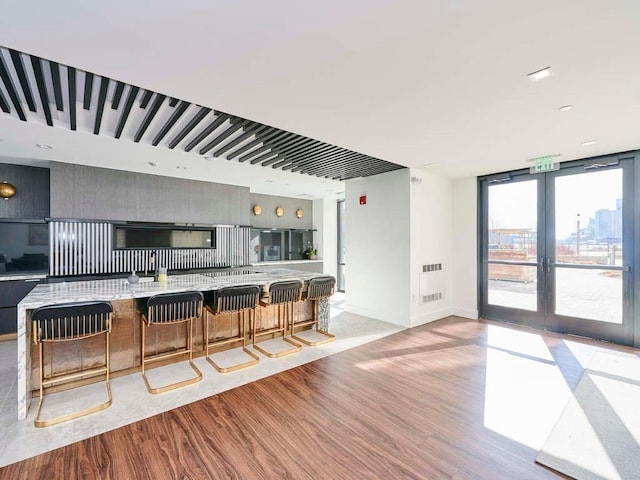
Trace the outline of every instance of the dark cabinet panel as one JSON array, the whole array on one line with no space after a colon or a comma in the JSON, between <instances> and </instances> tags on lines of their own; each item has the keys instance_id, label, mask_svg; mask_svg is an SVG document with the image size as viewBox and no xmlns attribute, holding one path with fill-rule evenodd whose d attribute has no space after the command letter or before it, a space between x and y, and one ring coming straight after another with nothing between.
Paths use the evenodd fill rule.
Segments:
<instances>
[{"instance_id":1,"label":"dark cabinet panel","mask_svg":"<svg viewBox=\"0 0 640 480\"><path fill-rule=\"evenodd\" d=\"M17 333L17 308L13 307L14 308L0 308L0 335L12 333Z\"/></svg>"},{"instance_id":2,"label":"dark cabinet panel","mask_svg":"<svg viewBox=\"0 0 640 480\"><path fill-rule=\"evenodd\" d=\"M0 334L17 333L17 304L34 288L43 280L37 279L30 280L0 281Z\"/></svg>"}]
</instances>

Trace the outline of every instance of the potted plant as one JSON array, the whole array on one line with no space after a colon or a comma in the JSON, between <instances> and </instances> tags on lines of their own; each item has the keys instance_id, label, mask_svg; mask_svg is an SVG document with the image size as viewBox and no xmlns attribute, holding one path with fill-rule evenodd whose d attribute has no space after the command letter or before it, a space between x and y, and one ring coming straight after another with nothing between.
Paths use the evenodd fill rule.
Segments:
<instances>
[{"instance_id":1,"label":"potted plant","mask_svg":"<svg viewBox=\"0 0 640 480\"><path fill-rule=\"evenodd\" d=\"M307 246L303 252L305 258L308 259L313 260L317 259L317 246L313 246L311 242L307 242Z\"/></svg>"}]
</instances>

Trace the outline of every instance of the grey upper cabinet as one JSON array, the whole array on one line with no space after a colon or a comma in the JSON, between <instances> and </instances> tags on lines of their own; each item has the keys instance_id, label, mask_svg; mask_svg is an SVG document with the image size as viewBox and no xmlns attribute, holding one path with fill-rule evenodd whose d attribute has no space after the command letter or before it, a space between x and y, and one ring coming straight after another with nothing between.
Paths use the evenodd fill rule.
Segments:
<instances>
[{"instance_id":1,"label":"grey upper cabinet","mask_svg":"<svg viewBox=\"0 0 640 480\"><path fill-rule=\"evenodd\" d=\"M249 188L243 187L114 170L52 162L51 167L51 217L58 218L183 223L249 225Z\"/></svg>"}]
</instances>

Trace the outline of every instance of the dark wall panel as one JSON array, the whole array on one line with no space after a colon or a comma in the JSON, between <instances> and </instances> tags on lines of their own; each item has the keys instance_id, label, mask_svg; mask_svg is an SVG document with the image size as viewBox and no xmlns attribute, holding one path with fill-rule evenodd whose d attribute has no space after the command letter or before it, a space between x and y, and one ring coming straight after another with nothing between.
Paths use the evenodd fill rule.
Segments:
<instances>
[{"instance_id":1,"label":"dark wall panel","mask_svg":"<svg viewBox=\"0 0 640 480\"><path fill-rule=\"evenodd\" d=\"M65 218L190 223L248 225L250 220L249 215L249 188L243 187L114 170L52 162L51 167L51 218Z\"/></svg>"},{"instance_id":2,"label":"dark wall panel","mask_svg":"<svg viewBox=\"0 0 640 480\"><path fill-rule=\"evenodd\" d=\"M312 205L312 201L300 199L257 194L251 194L250 197L251 204L248 210L250 213L250 224L255 227L274 228L286 228L311 229L313 224ZM262 213L255 216L252 210L254 205L260 205L262 208ZM276 216L276 208L280 206L284 209L284 213L282 217ZM303 218L299 219L296 216L296 211L301 208L304 212Z\"/></svg>"},{"instance_id":3,"label":"dark wall panel","mask_svg":"<svg viewBox=\"0 0 640 480\"><path fill-rule=\"evenodd\" d=\"M44 218L50 215L50 179L49 170L45 168L32 167L0 163L0 182L6 181L16 187L16 195L8 200L0 199L0 218Z\"/></svg>"}]
</instances>

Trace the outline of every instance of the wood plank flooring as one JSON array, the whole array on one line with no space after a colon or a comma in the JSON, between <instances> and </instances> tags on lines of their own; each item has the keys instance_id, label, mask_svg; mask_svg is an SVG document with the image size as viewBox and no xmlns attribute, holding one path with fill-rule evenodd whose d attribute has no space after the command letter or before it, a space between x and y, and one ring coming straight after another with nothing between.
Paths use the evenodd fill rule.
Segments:
<instances>
[{"instance_id":1,"label":"wood plank flooring","mask_svg":"<svg viewBox=\"0 0 640 480\"><path fill-rule=\"evenodd\" d=\"M488 328L512 326L451 318L402 332L150 418L0 469L0 479L194 479L530 479L565 478L534 463L536 451L484 427L485 382ZM582 375L581 367L563 350L555 360L570 385ZM537 332L551 351L562 342L563 336Z\"/></svg>"}]
</instances>

